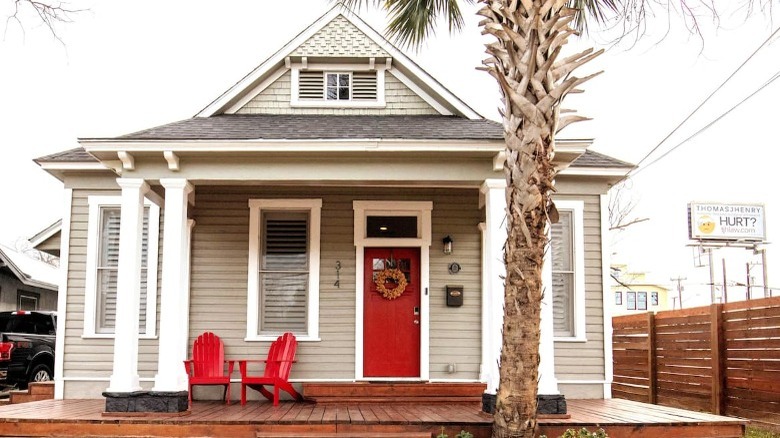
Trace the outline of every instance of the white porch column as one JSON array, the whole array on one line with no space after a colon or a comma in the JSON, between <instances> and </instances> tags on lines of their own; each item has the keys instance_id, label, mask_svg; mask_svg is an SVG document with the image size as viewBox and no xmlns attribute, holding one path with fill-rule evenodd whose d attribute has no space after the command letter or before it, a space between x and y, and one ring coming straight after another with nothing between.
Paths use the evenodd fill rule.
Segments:
<instances>
[{"instance_id":1,"label":"white porch column","mask_svg":"<svg viewBox=\"0 0 780 438\"><path fill-rule=\"evenodd\" d=\"M142 179L118 178L117 183L122 190L121 197L121 216L117 287L117 309L122 309L117 312L115 326L113 373L110 378L110 385L106 392L131 392L141 390L137 368L141 274L142 234L144 203L144 196L149 190L148 184Z\"/></svg>"},{"instance_id":2,"label":"white porch column","mask_svg":"<svg viewBox=\"0 0 780 438\"><path fill-rule=\"evenodd\" d=\"M557 379L555 375L555 360L554 337L553 314L552 273L552 261L550 255L549 242L545 256L542 274L543 294L540 320L540 341L539 350L540 356L538 389L537 392L540 395L560 395ZM551 235L548 229L547 236Z\"/></svg>"},{"instance_id":3,"label":"white porch column","mask_svg":"<svg viewBox=\"0 0 780 438\"><path fill-rule=\"evenodd\" d=\"M486 219L483 238L484 243L483 252L483 298L482 369L481 378L487 385L486 393L496 394L499 383L499 366L502 343L505 265L504 260L504 246L507 238L506 219L506 182L502 179L487 179L481 187L481 200L484 204L486 212Z\"/></svg>"},{"instance_id":4,"label":"white porch column","mask_svg":"<svg viewBox=\"0 0 780 438\"><path fill-rule=\"evenodd\" d=\"M187 379L182 362L187 359L187 337L188 329L184 311L188 310L189 292L188 282L189 268L189 246L190 226L188 222L188 199L194 188L185 178L160 179L161 184L165 189L163 254L158 362L158 372L155 377L154 391L183 391L187 389Z\"/></svg>"}]
</instances>

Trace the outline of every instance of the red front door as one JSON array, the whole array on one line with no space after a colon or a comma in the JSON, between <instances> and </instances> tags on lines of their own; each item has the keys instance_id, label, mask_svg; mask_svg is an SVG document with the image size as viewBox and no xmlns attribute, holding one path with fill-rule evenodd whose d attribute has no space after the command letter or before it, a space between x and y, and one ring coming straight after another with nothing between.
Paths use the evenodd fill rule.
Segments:
<instances>
[{"instance_id":1,"label":"red front door","mask_svg":"<svg viewBox=\"0 0 780 438\"><path fill-rule=\"evenodd\" d=\"M420 253L418 248L366 248L365 252L364 265L364 377L392 378L397 377L420 377L420 324L421 320L420 297ZM377 283L377 276L383 273L387 279L384 285L385 294L390 296L400 291L398 281L400 275L396 269L402 272L407 283L400 296L393 298L383 296L382 289Z\"/></svg>"}]
</instances>

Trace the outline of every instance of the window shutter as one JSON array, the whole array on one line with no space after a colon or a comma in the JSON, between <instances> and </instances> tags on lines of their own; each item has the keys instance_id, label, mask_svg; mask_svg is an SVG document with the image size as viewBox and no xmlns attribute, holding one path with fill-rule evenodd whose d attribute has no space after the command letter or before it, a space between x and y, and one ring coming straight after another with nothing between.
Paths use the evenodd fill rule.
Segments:
<instances>
[{"instance_id":1,"label":"window shutter","mask_svg":"<svg viewBox=\"0 0 780 438\"><path fill-rule=\"evenodd\" d=\"M552 273L553 313L553 323L555 336L574 337L574 289L573 212L561 210L559 222L551 225L551 251Z\"/></svg>"},{"instance_id":2,"label":"window shutter","mask_svg":"<svg viewBox=\"0 0 780 438\"><path fill-rule=\"evenodd\" d=\"M299 76L299 99L304 100L322 100L324 96L324 76L322 71L300 71Z\"/></svg>"},{"instance_id":3,"label":"window shutter","mask_svg":"<svg viewBox=\"0 0 780 438\"><path fill-rule=\"evenodd\" d=\"M354 72L352 77L353 87L353 92L352 96L353 100L377 100L377 77L376 72Z\"/></svg>"},{"instance_id":4,"label":"window shutter","mask_svg":"<svg viewBox=\"0 0 780 438\"><path fill-rule=\"evenodd\" d=\"M285 331L302 332L306 331L307 311L306 307L309 276L308 269L308 214L304 213L295 214L273 213L265 213L264 226L262 263L260 275L261 284L261 305L260 332L281 332Z\"/></svg>"}]
</instances>

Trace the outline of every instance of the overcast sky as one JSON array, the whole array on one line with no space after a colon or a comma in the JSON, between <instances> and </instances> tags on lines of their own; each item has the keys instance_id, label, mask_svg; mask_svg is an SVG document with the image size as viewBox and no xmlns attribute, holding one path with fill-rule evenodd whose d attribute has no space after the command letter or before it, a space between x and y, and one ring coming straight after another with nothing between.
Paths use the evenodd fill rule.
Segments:
<instances>
[{"instance_id":1,"label":"overcast sky","mask_svg":"<svg viewBox=\"0 0 780 438\"><path fill-rule=\"evenodd\" d=\"M115 136L192 116L330 8L327 0L298 0L292 10L289 2L249 1L115 1L93 2L73 0L73 5L90 9L61 30L64 46L53 40L46 30L27 21L24 30L10 21L0 46L0 242L10 243L19 237L29 237L61 217L62 184L31 162L36 157L75 147L77 137ZM760 15L745 21L739 12L722 14L720 29L703 19L703 39L688 34L675 22L667 36L662 20L651 20L648 35L637 44L609 45L610 35L602 33L572 43L573 47L592 45L609 48L607 53L583 68L582 74L604 69L605 73L583 86L586 92L568 99L563 105L595 119L562 131L560 138L595 138L593 149L629 162L638 162L749 56L774 31L771 20ZM692 301L705 287L707 268L694 268L687 242L686 204L691 201L764 203L767 211L767 233L771 242L780 225L780 206L774 191L780 184L775 161L777 145L777 103L780 99L780 81L776 81L704 132L632 179L630 195L637 201L637 215L651 219L619 235L615 258L668 284L671 276L686 275ZM486 117L497 119L498 93L493 78L475 69L484 57L477 16L468 15L465 32L450 37L442 30L418 52L409 54L425 69ZM759 53L700 113L658 150L666 151L747 96L780 71L780 44L775 40ZM745 281L745 250L729 254L728 279ZM363 11L360 15L381 32L385 26L382 13ZM769 250L769 266L780 266L780 251ZM8 15L9 0L0 0L0 17ZM717 267L725 252L716 255ZM760 266L752 272L760 279Z\"/></svg>"}]
</instances>

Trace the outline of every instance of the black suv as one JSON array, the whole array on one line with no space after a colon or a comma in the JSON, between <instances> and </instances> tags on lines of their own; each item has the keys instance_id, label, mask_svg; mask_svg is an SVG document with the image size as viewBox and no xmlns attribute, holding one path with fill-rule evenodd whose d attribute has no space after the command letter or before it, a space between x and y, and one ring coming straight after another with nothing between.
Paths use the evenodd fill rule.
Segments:
<instances>
[{"instance_id":1,"label":"black suv","mask_svg":"<svg viewBox=\"0 0 780 438\"><path fill-rule=\"evenodd\" d=\"M0 384L25 388L29 382L50 381L53 377L56 330L56 313L48 311L22 311L10 312L0 312Z\"/></svg>"}]
</instances>

